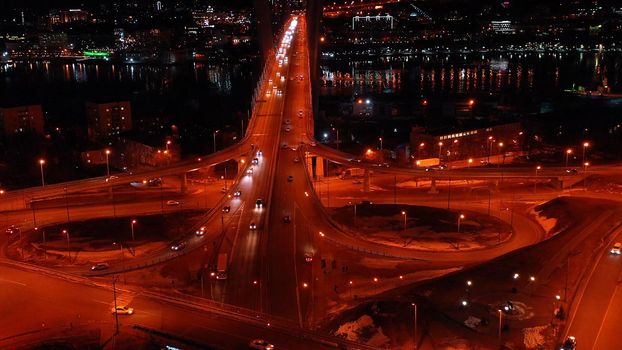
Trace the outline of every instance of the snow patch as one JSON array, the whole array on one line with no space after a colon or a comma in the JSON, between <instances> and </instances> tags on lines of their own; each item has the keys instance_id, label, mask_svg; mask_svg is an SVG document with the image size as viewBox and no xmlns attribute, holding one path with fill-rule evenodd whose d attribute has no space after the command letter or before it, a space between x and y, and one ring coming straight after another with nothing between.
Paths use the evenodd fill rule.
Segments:
<instances>
[{"instance_id":1,"label":"snow patch","mask_svg":"<svg viewBox=\"0 0 622 350\"><path fill-rule=\"evenodd\" d=\"M368 315L364 315L354 321L348 322L340 326L335 335L351 341L363 342L373 346L380 347L389 344L389 338L383 334L381 327L376 327L372 318Z\"/></svg>"},{"instance_id":2,"label":"snow patch","mask_svg":"<svg viewBox=\"0 0 622 350\"><path fill-rule=\"evenodd\" d=\"M547 234L550 234L551 230L555 227L557 223L557 219L555 218L549 218L545 216L540 214L540 212L539 212L534 209L532 209L531 213L535 218L537 221Z\"/></svg>"}]
</instances>

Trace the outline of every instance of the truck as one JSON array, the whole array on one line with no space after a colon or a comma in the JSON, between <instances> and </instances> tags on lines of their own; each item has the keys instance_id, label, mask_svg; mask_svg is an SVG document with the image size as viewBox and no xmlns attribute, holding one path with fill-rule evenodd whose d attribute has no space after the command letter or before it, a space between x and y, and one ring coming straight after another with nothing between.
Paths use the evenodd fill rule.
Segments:
<instances>
[{"instance_id":1,"label":"truck","mask_svg":"<svg viewBox=\"0 0 622 350\"><path fill-rule=\"evenodd\" d=\"M220 280L224 280L228 278L227 273L228 257L226 253L220 253L218 257L217 266L217 270L216 279Z\"/></svg>"},{"instance_id":2,"label":"truck","mask_svg":"<svg viewBox=\"0 0 622 350\"><path fill-rule=\"evenodd\" d=\"M359 168L348 168L344 170L343 170L339 176L340 179L363 178L365 171L365 169Z\"/></svg>"},{"instance_id":3,"label":"truck","mask_svg":"<svg viewBox=\"0 0 622 350\"><path fill-rule=\"evenodd\" d=\"M422 159L415 161L415 165L418 167L423 167L421 168L437 166L440 164L440 159L438 158L429 158L425 159Z\"/></svg>"}]
</instances>

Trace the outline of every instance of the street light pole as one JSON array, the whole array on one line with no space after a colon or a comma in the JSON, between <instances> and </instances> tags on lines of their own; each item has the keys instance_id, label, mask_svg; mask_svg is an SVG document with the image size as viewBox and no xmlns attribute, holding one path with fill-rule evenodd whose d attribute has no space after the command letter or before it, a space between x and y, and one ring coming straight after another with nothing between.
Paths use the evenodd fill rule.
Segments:
<instances>
[{"instance_id":1,"label":"street light pole","mask_svg":"<svg viewBox=\"0 0 622 350\"><path fill-rule=\"evenodd\" d=\"M132 220L131 221L131 231L132 241L136 240L135 239L134 226L137 222L138 221L134 219Z\"/></svg>"},{"instance_id":2,"label":"street light pole","mask_svg":"<svg viewBox=\"0 0 622 350\"><path fill-rule=\"evenodd\" d=\"M379 137L380 147L381 152L383 149L383 141L382 137Z\"/></svg>"},{"instance_id":3,"label":"street light pole","mask_svg":"<svg viewBox=\"0 0 622 350\"><path fill-rule=\"evenodd\" d=\"M67 247L67 252L69 260L69 263L71 263L70 246L70 236L69 232L65 229L61 232L66 235Z\"/></svg>"},{"instance_id":4,"label":"street light pole","mask_svg":"<svg viewBox=\"0 0 622 350\"><path fill-rule=\"evenodd\" d=\"M538 172L541 168L541 166L539 165L535 168L535 172L534 187L534 193L537 193L537 182Z\"/></svg>"},{"instance_id":5,"label":"street light pole","mask_svg":"<svg viewBox=\"0 0 622 350\"><path fill-rule=\"evenodd\" d=\"M457 231L458 235L460 233L461 221L462 220L465 218L464 214L460 214L458 217L457 227Z\"/></svg>"},{"instance_id":6,"label":"street light pole","mask_svg":"<svg viewBox=\"0 0 622 350\"><path fill-rule=\"evenodd\" d=\"M414 349L417 350L418 350L418 331L417 316L417 304L413 302L413 303L410 304L414 307Z\"/></svg>"},{"instance_id":7,"label":"street light pole","mask_svg":"<svg viewBox=\"0 0 622 350\"><path fill-rule=\"evenodd\" d=\"M587 191L586 181L587 173L587 168L589 165L589 163L588 162L584 162L583 176L583 180L584 190Z\"/></svg>"},{"instance_id":8,"label":"street light pole","mask_svg":"<svg viewBox=\"0 0 622 350\"><path fill-rule=\"evenodd\" d=\"M109 149L105 150L106 158L106 163L107 177L110 177L110 173L109 160L109 156L111 152L112 151L108 150Z\"/></svg>"},{"instance_id":9,"label":"street light pole","mask_svg":"<svg viewBox=\"0 0 622 350\"><path fill-rule=\"evenodd\" d=\"M45 185L44 173L43 168L44 163L45 165L45 161L44 159L40 159L39 162L40 166L41 180L41 184L43 188Z\"/></svg>"},{"instance_id":10,"label":"street light pole","mask_svg":"<svg viewBox=\"0 0 622 350\"><path fill-rule=\"evenodd\" d=\"M213 144L214 154L216 151L216 134L221 130L217 130L213 132Z\"/></svg>"},{"instance_id":11,"label":"street light pole","mask_svg":"<svg viewBox=\"0 0 622 350\"><path fill-rule=\"evenodd\" d=\"M402 211L401 214L403 215L404 219L403 226L403 230L406 231L407 221L407 215L406 211Z\"/></svg>"},{"instance_id":12,"label":"street light pole","mask_svg":"<svg viewBox=\"0 0 622 350\"><path fill-rule=\"evenodd\" d=\"M442 150L443 142L439 142L438 144L439 148L439 162L441 158Z\"/></svg>"},{"instance_id":13,"label":"street light pole","mask_svg":"<svg viewBox=\"0 0 622 350\"><path fill-rule=\"evenodd\" d=\"M586 153L586 148L589 147L589 143L588 142L584 142L583 144L582 161L584 163L585 163Z\"/></svg>"},{"instance_id":14,"label":"street light pole","mask_svg":"<svg viewBox=\"0 0 622 350\"><path fill-rule=\"evenodd\" d=\"M502 310L500 309L498 309L499 317L498 334L498 338L500 343L501 342L501 338L502 324Z\"/></svg>"}]
</instances>

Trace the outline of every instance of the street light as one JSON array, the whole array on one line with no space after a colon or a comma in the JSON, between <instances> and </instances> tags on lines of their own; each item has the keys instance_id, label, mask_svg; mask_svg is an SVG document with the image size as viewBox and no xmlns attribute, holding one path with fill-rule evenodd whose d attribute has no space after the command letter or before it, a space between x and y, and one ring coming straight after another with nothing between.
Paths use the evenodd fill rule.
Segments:
<instances>
[{"instance_id":1,"label":"street light","mask_svg":"<svg viewBox=\"0 0 622 350\"><path fill-rule=\"evenodd\" d=\"M504 143L502 142L500 142L496 145L498 145L498 151L497 164L499 169L500 164L499 159L500 158L502 157L502 149L504 145ZM503 156L503 162L504 160L505 156L504 158Z\"/></svg>"},{"instance_id":2,"label":"street light","mask_svg":"<svg viewBox=\"0 0 622 350\"><path fill-rule=\"evenodd\" d=\"M590 145L588 142L584 142L583 144L582 161L584 164L585 162L586 152L586 148L590 146Z\"/></svg>"},{"instance_id":3,"label":"street light","mask_svg":"<svg viewBox=\"0 0 622 350\"><path fill-rule=\"evenodd\" d=\"M107 177L110 177L109 159L109 157L111 151L107 149L105 150L106 158L106 165L107 173Z\"/></svg>"},{"instance_id":4,"label":"street light","mask_svg":"<svg viewBox=\"0 0 622 350\"><path fill-rule=\"evenodd\" d=\"M406 211L402 211L401 214L403 215L404 219L403 230L406 231L407 219L407 215Z\"/></svg>"},{"instance_id":5,"label":"street light","mask_svg":"<svg viewBox=\"0 0 622 350\"><path fill-rule=\"evenodd\" d=\"M421 150L425 147L425 143L423 142L422 141L419 145L418 150L418 159L421 159Z\"/></svg>"},{"instance_id":6,"label":"street light","mask_svg":"<svg viewBox=\"0 0 622 350\"><path fill-rule=\"evenodd\" d=\"M537 182L538 172L541 168L541 166L539 165L535 168L535 172L534 187L534 193L538 192L537 191Z\"/></svg>"},{"instance_id":7,"label":"street light","mask_svg":"<svg viewBox=\"0 0 622 350\"><path fill-rule=\"evenodd\" d=\"M467 166L469 169L472 163L473 163L473 159L471 158L469 158L467 162L468 162Z\"/></svg>"},{"instance_id":8,"label":"street light","mask_svg":"<svg viewBox=\"0 0 622 350\"><path fill-rule=\"evenodd\" d=\"M502 316L503 314L501 309L496 310L498 311L499 317L498 334L499 341L501 341L501 337L502 323Z\"/></svg>"},{"instance_id":9,"label":"street light","mask_svg":"<svg viewBox=\"0 0 622 350\"><path fill-rule=\"evenodd\" d=\"M214 154L216 151L216 134L220 132L220 130L217 130L213 132L213 142Z\"/></svg>"},{"instance_id":10,"label":"street light","mask_svg":"<svg viewBox=\"0 0 622 350\"><path fill-rule=\"evenodd\" d=\"M165 144L166 150L169 150L169 146L173 143L172 142L171 140L167 140Z\"/></svg>"},{"instance_id":11,"label":"street light","mask_svg":"<svg viewBox=\"0 0 622 350\"><path fill-rule=\"evenodd\" d=\"M566 168L568 167L569 159L569 155L572 154L572 149L567 149L566 152L565 162L565 166Z\"/></svg>"},{"instance_id":12,"label":"street light","mask_svg":"<svg viewBox=\"0 0 622 350\"><path fill-rule=\"evenodd\" d=\"M67 252L69 260L70 264L71 263L70 248L70 237L69 232L65 229L63 229L62 232L65 236L66 234L67 246Z\"/></svg>"},{"instance_id":13,"label":"street light","mask_svg":"<svg viewBox=\"0 0 622 350\"><path fill-rule=\"evenodd\" d=\"M45 185L44 175L43 166L45 164L45 160L44 159L40 159L39 162L40 166L41 178L41 182L43 188Z\"/></svg>"},{"instance_id":14,"label":"street light","mask_svg":"<svg viewBox=\"0 0 622 350\"><path fill-rule=\"evenodd\" d=\"M442 150L443 142L442 141L438 143L439 149L439 162L441 158Z\"/></svg>"},{"instance_id":15,"label":"street light","mask_svg":"<svg viewBox=\"0 0 622 350\"><path fill-rule=\"evenodd\" d=\"M339 130L335 128L332 128L332 130L336 132L336 148L339 149L339 145L340 141L339 140Z\"/></svg>"},{"instance_id":16,"label":"street light","mask_svg":"<svg viewBox=\"0 0 622 350\"><path fill-rule=\"evenodd\" d=\"M587 171L587 167L590 165L589 162L584 162L583 171L583 178L584 190L587 190L586 183Z\"/></svg>"},{"instance_id":17,"label":"street light","mask_svg":"<svg viewBox=\"0 0 622 350\"><path fill-rule=\"evenodd\" d=\"M418 344L417 323L417 304L413 302L413 303L410 304L413 306L414 310L414 340L415 350L419 349L418 348Z\"/></svg>"},{"instance_id":18,"label":"street light","mask_svg":"<svg viewBox=\"0 0 622 350\"><path fill-rule=\"evenodd\" d=\"M383 141L382 137L379 137L380 146L380 150L383 150Z\"/></svg>"},{"instance_id":19,"label":"street light","mask_svg":"<svg viewBox=\"0 0 622 350\"><path fill-rule=\"evenodd\" d=\"M460 231L461 221L462 220L466 217L465 216L464 214L460 214L458 217L457 226L457 232L459 235Z\"/></svg>"},{"instance_id":20,"label":"street light","mask_svg":"<svg viewBox=\"0 0 622 350\"><path fill-rule=\"evenodd\" d=\"M131 221L131 231L132 241L134 241L135 237L134 230L134 226L137 222L138 221L134 219L132 220Z\"/></svg>"},{"instance_id":21,"label":"street light","mask_svg":"<svg viewBox=\"0 0 622 350\"><path fill-rule=\"evenodd\" d=\"M488 139L488 153L487 162L490 163L490 158L492 146L493 141L494 143L494 138L493 136L489 136Z\"/></svg>"}]
</instances>

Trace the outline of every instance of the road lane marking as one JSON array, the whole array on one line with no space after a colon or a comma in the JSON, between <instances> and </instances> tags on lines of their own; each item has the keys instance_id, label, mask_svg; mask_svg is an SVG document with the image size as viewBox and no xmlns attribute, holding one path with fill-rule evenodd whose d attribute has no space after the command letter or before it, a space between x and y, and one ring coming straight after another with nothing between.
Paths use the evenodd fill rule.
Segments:
<instances>
[{"instance_id":1,"label":"road lane marking","mask_svg":"<svg viewBox=\"0 0 622 350\"><path fill-rule=\"evenodd\" d=\"M95 300L93 300L94 302L102 304L108 305L112 302L107 301Z\"/></svg>"},{"instance_id":2,"label":"road lane marking","mask_svg":"<svg viewBox=\"0 0 622 350\"><path fill-rule=\"evenodd\" d=\"M27 284L19 282L10 280L2 279L0 279L0 281L10 283L19 285L23 286L27 286L25 285Z\"/></svg>"},{"instance_id":3,"label":"road lane marking","mask_svg":"<svg viewBox=\"0 0 622 350\"><path fill-rule=\"evenodd\" d=\"M608 314L611 309L611 307L615 300L615 297L619 289L619 285L616 285L616 287L607 306L606 312L605 313L600 324L599 329L590 349L593 349L596 344L604 326Z\"/></svg>"}]
</instances>

